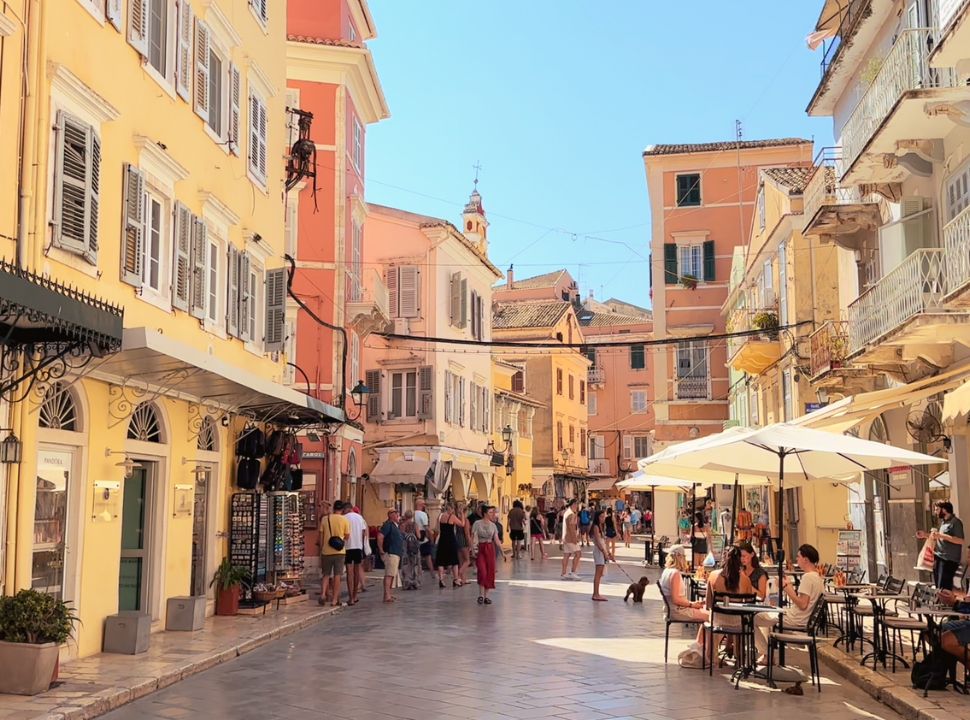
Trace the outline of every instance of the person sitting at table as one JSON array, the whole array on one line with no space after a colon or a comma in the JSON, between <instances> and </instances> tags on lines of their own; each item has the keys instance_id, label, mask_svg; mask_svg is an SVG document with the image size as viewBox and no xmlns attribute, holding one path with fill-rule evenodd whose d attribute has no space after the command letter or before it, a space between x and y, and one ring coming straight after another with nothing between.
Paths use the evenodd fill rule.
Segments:
<instances>
[{"instance_id":1,"label":"person sitting at table","mask_svg":"<svg viewBox=\"0 0 970 720\"><path fill-rule=\"evenodd\" d=\"M957 658L959 662L966 664L967 660L966 648L970 643L970 619L959 619L946 622L941 626L940 645L943 650ZM968 600L968 596L964 592L949 590L940 590L936 598L940 604L953 607L958 603Z\"/></svg>"},{"instance_id":2,"label":"person sitting at table","mask_svg":"<svg viewBox=\"0 0 970 720\"><path fill-rule=\"evenodd\" d=\"M727 550L723 568L714 570L709 577L707 583L706 606L712 613L711 624L727 627L741 627L741 616L720 614L714 611L714 599L715 593L729 593L733 595L754 595L755 591L747 575L743 574L741 548L734 546Z\"/></svg>"},{"instance_id":3,"label":"person sitting at table","mask_svg":"<svg viewBox=\"0 0 970 720\"><path fill-rule=\"evenodd\" d=\"M749 580L754 592L760 601L765 602L768 597L768 581L769 579L767 571L762 567L757 553L750 542L743 542L738 544L739 547L743 573Z\"/></svg>"},{"instance_id":4,"label":"person sitting at table","mask_svg":"<svg viewBox=\"0 0 970 720\"><path fill-rule=\"evenodd\" d=\"M687 585L681 574L689 571L689 565L686 556L686 551L684 545L673 545L667 550L666 566L658 581L669 606L670 619L681 621L702 623L708 619L709 615L708 611L704 609L704 601L690 602L687 598L686 589ZM697 640L699 644L703 644L703 625L698 631Z\"/></svg>"},{"instance_id":5,"label":"person sitting at table","mask_svg":"<svg viewBox=\"0 0 970 720\"><path fill-rule=\"evenodd\" d=\"M816 567L819 560L819 554L816 548L808 544L803 544L798 549L796 556L797 565L804 572L797 591L790 575L784 577L783 591L790 601L790 605L784 608L783 620L785 628L802 628L806 627L813 608L824 589L824 582ZM765 656L768 649L768 636L778 619L776 613L759 613L755 618L755 644L760 656Z\"/></svg>"}]
</instances>

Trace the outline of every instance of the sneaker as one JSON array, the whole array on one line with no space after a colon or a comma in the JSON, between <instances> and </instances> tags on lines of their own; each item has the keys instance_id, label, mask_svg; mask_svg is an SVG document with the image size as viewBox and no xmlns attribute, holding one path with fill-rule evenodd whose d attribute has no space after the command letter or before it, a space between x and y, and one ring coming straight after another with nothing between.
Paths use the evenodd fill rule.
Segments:
<instances>
[{"instance_id":1,"label":"sneaker","mask_svg":"<svg viewBox=\"0 0 970 720\"><path fill-rule=\"evenodd\" d=\"M569 579L574 580L581 580L582 576L576 573L570 572L569 574L568 572Z\"/></svg>"},{"instance_id":2,"label":"sneaker","mask_svg":"<svg viewBox=\"0 0 970 720\"><path fill-rule=\"evenodd\" d=\"M571 581L575 579L572 575L571 573L566 573L568 574L561 575L561 580L566 581Z\"/></svg>"}]
</instances>

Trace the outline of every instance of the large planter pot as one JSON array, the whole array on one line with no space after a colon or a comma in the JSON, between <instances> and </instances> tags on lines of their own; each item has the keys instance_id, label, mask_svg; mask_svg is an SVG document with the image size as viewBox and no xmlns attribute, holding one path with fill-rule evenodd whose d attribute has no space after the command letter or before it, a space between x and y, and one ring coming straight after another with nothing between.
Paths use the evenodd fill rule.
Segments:
<instances>
[{"instance_id":1,"label":"large planter pot","mask_svg":"<svg viewBox=\"0 0 970 720\"><path fill-rule=\"evenodd\" d=\"M0 641L0 668L4 668L0 675L0 693L24 695L34 695L48 690L51 683L55 665L58 661L59 647L57 643L34 644L22 643L13 643Z\"/></svg>"},{"instance_id":2,"label":"large planter pot","mask_svg":"<svg viewBox=\"0 0 970 720\"><path fill-rule=\"evenodd\" d=\"M238 614L240 595L240 586L236 585L226 590L218 590L216 598L216 615L234 616Z\"/></svg>"}]
</instances>

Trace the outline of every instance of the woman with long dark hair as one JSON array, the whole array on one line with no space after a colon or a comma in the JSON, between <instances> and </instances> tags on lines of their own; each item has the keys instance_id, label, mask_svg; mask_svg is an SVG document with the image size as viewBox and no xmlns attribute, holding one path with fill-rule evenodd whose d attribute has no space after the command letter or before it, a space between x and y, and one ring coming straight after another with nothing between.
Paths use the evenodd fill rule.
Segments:
<instances>
[{"instance_id":1,"label":"woman with long dark hair","mask_svg":"<svg viewBox=\"0 0 970 720\"><path fill-rule=\"evenodd\" d=\"M703 564L711 546L711 530L706 521L705 515L703 511L699 511L694 514L694 519L691 536L691 542L693 557L693 563L695 567L701 567Z\"/></svg>"},{"instance_id":2,"label":"woman with long dark hair","mask_svg":"<svg viewBox=\"0 0 970 720\"><path fill-rule=\"evenodd\" d=\"M544 546L545 534L543 523L543 517L541 516L537 507L533 507L529 516L530 538L530 559L535 560L535 549L537 545L541 553L541 559L545 559L548 557Z\"/></svg>"},{"instance_id":3,"label":"woman with long dark hair","mask_svg":"<svg viewBox=\"0 0 970 720\"><path fill-rule=\"evenodd\" d=\"M747 575L742 570L741 549L735 545L727 551L724 566L720 569L713 571L709 577L707 587L706 606L708 610L714 610L714 593L729 593L733 595L753 595L754 591ZM713 624L725 627L741 627L741 616L720 614L713 612L711 618ZM703 630L703 625L698 642L702 642ZM718 642L716 637L713 642Z\"/></svg>"},{"instance_id":4,"label":"woman with long dark hair","mask_svg":"<svg viewBox=\"0 0 970 720\"><path fill-rule=\"evenodd\" d=\"M767 601L768 597L768 583L769 577L767 571L762 567L757 553L750 542L742 542L737 544L740 552L742 567L742 571L748 578L755 593L761 601Z\"/></svg>"}]
</instances>

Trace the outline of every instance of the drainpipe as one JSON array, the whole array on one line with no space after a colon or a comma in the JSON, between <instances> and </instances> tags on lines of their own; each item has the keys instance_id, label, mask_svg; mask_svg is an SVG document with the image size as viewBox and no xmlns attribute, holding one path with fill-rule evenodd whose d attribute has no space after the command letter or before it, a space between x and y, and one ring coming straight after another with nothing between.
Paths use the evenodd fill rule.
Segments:
<instances>
[{"instance_id":1,"label":"drainpipe","mask_svg":"<svg viewBox=\"0 0 970 720\"><path fill-rule=\"evenodd\" d=\"M17 241L16 245L17 265L22 268L26 267L28 254L28 243L32 202L36 193L36 149L39 123L37 119L39 90L43 76L42 57L43 24L42 7L39 0L28 0L27 17L24 27L24 70L19 137L19 190L17 208Z\"/></svg>"}]
</instances>

